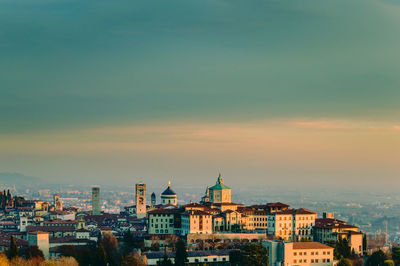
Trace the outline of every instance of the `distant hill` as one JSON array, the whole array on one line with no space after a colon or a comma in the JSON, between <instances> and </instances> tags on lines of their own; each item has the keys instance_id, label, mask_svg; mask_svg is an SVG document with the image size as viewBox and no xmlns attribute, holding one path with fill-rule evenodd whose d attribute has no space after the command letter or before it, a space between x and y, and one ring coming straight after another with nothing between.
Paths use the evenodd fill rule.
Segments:
<instances>
[{"instance_id":1,"label":"distant hill","mask_svg":"<svg viewBox=\"0 0 400 266\"><path fill-rule=\"evenodd\" d=\"M10 185L14 185L14 184L18 185L22 184L26 185L27 184L36 184L40 182L41 181L40 178L36 177L26 176L19 173L0 172L0 183Z\"/></svg>"}]
</instances>

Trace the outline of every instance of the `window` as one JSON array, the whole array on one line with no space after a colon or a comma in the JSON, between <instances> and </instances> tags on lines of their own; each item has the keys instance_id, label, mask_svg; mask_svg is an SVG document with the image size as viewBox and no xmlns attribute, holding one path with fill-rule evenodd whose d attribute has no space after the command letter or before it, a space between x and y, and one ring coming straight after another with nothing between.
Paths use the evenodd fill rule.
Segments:
<instances>
[{"instance_id":1,"label":"window","mask_svg":"<svg viewBox=\"0 0 400 266\"><path fill-rule=\"evenodd\" d=\"M208 259L206 258L205 257L204 262L208 262Z\"/></svg>"},{"instance_id":2,"label":"window","mask_svg":"<svg viewBox=\"0 0 400 266\"><path fill-rule=\"evenodd\" d=\"M311 252L311 255L314 255L314 252Z\"/></svg>"},{"instance_id":3,"label":"window","mask_svg":"<svg viewBox=\"0 0 400 266\"><path fill-rule=\"evenodd\" d=\"M195 259L195 262L199 262L199 259Z\"/></svg>"},{"instance_id":4,"label":"window","mask_svg":"<svg viewBox=\"0 0 400 266\"><path fill-rule=\"evenodd\" d=\"M298 253L294 252L294 256L298 255L296 254Z\"/></svg>"},{"instance_id":5,"label":"window","mask_svg":"<svg viewBox=\"0 0 400 266\"><path fill-rule=\"evenodd\" d=\"M327 259L327 262L330 262L330 259Z\"/></svg>"},{"instance_id":6,"label":"window","mask_svg":"<svg viewBox=\"0 0 400 266\"><path fill-rule=\"evenodd\" d=\"M222 261L226 261L226 258L222 258Z\"/></svg>"},{"instance_id":7,"label":"window","mask_svg":"<svg viewBox=\"0 0 400 266\"><path fill-rule=\"evenodd\" d=\"M294 263L297 263L297 260L294 260Z\"/></svg>"},{"instance_id":8,"label":"window","mask_svg":"<svg viewBox=\"0 0 400 266\"><path fill-rule=\"evenodd\" d=\"M213 258L214 263L216 261L218 260L215 258Z\"/></svg>"},{"instance_id":9,"label":"window","mask_svg":"<svg viewBox=\"0 0 400 266\"><path fill-rule=\"evenodd\" d=\"M314 263L314 259L311 259L311 263Z\"/></svg>"},{"instance_id":10,"label":"window","mask_svg":"<svg viewBox=\"0 0 400 266\"><path fill-rule=\"evenodd\" d=\"M302 252L299 252L299 255L302 255Z\"/></svg>"}]
</instances>

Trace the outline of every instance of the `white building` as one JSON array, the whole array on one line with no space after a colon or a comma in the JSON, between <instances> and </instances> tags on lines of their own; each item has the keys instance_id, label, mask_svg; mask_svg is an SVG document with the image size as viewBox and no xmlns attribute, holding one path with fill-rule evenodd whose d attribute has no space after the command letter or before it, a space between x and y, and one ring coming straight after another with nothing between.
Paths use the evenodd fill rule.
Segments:
<instances>
[{"instance_id":1,"label":"white building","mask_svg":"<svg viewBox=\"0 0 400 266\"><path fill-rule=\"evenodd\" d=\"M186 235L190 233L203 234L212 234L213 230L212 224L213 226L212 216L211 214L203 211L197 210L190 210L183 213L182 212L181 219L181 230L180 234L182 235Z\"/></svg>"},{"instance_id":2,"label":"white building","mask_svg":"<svg viewBox=\"0 0 400 266\"><path fill-rule=\"evenodd\" d=\"M175 222L180 215L181 210L179 209L174 208L170 209L171 208L166 208L164 209L159 209L153 210L148 212L148 233L151 234L174 234L175 232L175 228L180 229L180 225L176 225Z\"/></svg>"},{"instance_id":3,"label":"white building","mask_svg":"<svg viewBox=\"0 0 400 266\"><path fill-rule=\"evenodd\" d=\"M172 190L170 186L170 182L168 182L168 186L166 190L161 194L161 204L166 205L173 205L177 206L177 194Z\"/></svg>"},{"instance_id":4,"label":"white building","mask_svg":"<svg viewBox=\"0 0 400 266\"><path fill-rule=\"evenodd\" d=\"M231 203L231 188L230 188L224 184L221 174L219 174L215 185L209 188L206 192L206 194L208 193L209 195L205 195L209 197L209 199L208 200L213 203Z\"/></svg>"},{"instance_id":5,"label":"white building","mask_svg":"<svg viewBox=\"0 0 400 266\"><path fill-rule=\"evenodd\" d=\"M304 239L305 240L311 240L313 236L312 229L315 224L315 220L317 217L317 213L307 209L302 208L300 209L289 209L278 212L268 214L268 227L267 231L268 235L281 239L286 240L294 240L296 241Z\"/></svg>"}]
</instances>

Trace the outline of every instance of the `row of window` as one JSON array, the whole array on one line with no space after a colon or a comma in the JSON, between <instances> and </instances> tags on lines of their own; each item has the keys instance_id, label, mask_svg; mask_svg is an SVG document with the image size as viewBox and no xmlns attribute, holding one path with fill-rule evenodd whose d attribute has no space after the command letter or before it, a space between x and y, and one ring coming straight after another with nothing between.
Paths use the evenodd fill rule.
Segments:
<instances>
[{"instance_id":1,"label":"row of window","mask_svg":"<svg viewBox=\"0 0 400 266\"><path fill-rule=\"evenodd\" d=\"M164 233L168 234L169 233L168 229L163 230L163 229L158 230L157 228L155 231L157 233L163 234Z\"/></svg>"},{"instance_id":2,"label":"row of window","mask_svg":"<svg viewBox=\"0 0 400 266\"><path fill-rule=\"evenodd\" d=\"M319 259L311 259L311 263L319 263ZM301 263L307 263L307 259L300 259L298 262ZM321 259L322 263L330 262L330 259ZM294 263L297 263L297 261L298 260L294 260Z\"/></svg>"},{"instance_id":3,"label":"row of window","mask_svg":"<svg viewBox=\"0 0 400 266\"><path fill-rule=\"evenodd\" d=\"M203 262L208 262L208 258L204 258ZM213 258L212 260L213 262L217 262L217 258ZM199 259L197 259L193 260L197 263L200 262ZM223 259L222 257L222 261L226 261L226 260L225 256Z\"/></svg>"},{"instance_id":4,"label":"row of window","mask_svg":"<svg viewBox=\"0 0 400 266\"><path fill-rule=\"evenodd\" d=\"M295 220L314 220L313 217L310 216L302 217L301 216L299 217L296 216L295 218L298 218ZM282 217L278 216L277 218L276 216L276 220L292 220L292 217L291 216L287 217L286 216ZM275 220L273 216L270 218L268 219L272 220Z\"/></svg>"},{"instance_id":5,"label":"row of window","mask_svg":"<svg viewBox=\"0 0 400 266\"><path fill-rule=\"evenodd\" d=\"M173 219L160 219L160 223L161 222L166 222L167 224L169 220L169 223L173 223ZM158 219L155 219L155 222L158 223L159 221ZM151 219L151 223L154 223L154 219Z\"/></svg>"},{"instance_id":6,"label":"row of window","mask_svg":"<svg viewBox=\"0 0 400 266\"><path fill-rule=\"evenodd\" d=\"M325 255L330 255L330 251L323 251L322 254ZM305 255L307 255L307 252L299 252L299 254L300 256ZM319 252L317 251L315 252L311 252L311 255L319 255ZM294 256L297 256L297 252L294 252Z\"/></svg>"}]
</instances>

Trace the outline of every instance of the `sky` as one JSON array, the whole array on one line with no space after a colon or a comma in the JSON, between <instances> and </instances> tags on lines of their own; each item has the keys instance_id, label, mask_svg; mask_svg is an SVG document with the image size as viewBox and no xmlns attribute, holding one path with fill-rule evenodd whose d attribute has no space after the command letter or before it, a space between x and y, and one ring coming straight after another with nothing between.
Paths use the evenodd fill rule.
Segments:
<instances>
[{"instance_id":1,"label":"sky","mask_svg":"<svg viewBox=\"0 0 400 266\"><path fill-rule=\"evenodd\" d=\"M229 0L117 0L113 1L61 0L1 0L0 8L0 172L15 172L39 177L46 181L76 184L130 184L141 180L150 184L168 183L203 187L213 184L221 171L226 184L236 187L249 185L298 187L339 186L385 187L400 184L400 0L253 0L249 1Z\"/></svg>"}]
</instances>

